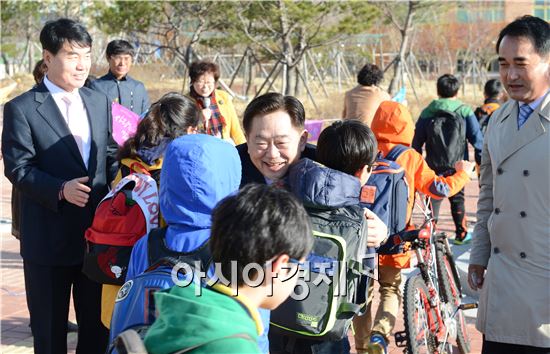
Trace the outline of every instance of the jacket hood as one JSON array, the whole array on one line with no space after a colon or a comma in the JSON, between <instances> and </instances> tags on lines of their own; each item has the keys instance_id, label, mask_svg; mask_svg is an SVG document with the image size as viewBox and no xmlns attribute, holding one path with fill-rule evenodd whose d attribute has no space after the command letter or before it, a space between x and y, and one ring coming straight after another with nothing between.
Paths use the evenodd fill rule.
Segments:
<instances>
[{"instance_id":1,"label":"jacket hood","mask_svg":"<svg viewBox=\"0 0 550 354\"><path fill-rule=\"evenodd\" d=\"M358 205L361 188L360 180L354 176L335 170L329 168L321 164L307 158L302 158L296 163L292 165L289 171L288 183L293 194L301 200L305 206L320 209L330 209L343 207L353 205Z\"/></svg>"},{"instance_id":2,"label":"jacket hood","mask_svg":"<svg viewBox=\"0 0 550 354\"><path fill-rule=\"evenodd\" d=\"M180 350L235 334L246 334L253 339L257 339L258 335L251 316L236 299L206 288L201 289L201 296L195 296L195 287L199 284L192 284L184 288L176 286L168 290L155 293L155 301L159 316L148 332L145 340L145 344L149 352L160 353L173 353ZM207 347L195 350L199 353L206 352ZM236 353L235 348L230 348L226 351ZM252 343L252 347L256 347L256 343ZM241 348L241 352L245 352L245 348Z\"/></svg>"},{"instance_id":3,"label":"jacket hood","mask_svg":"<svg viewBox=\"0 0 550 354\"><path fill-rule=\"evenodd\" d=\"M464 106L458 111L466 110L465 116L469 114L467 111L469 108L465 107L462 102L456 99L450 98L440 98L432 101L421 113L420 118L426 118L433 117L437 110L453 111L457 110L459 107Z\"/></svg>"},{"instance_id":4,"label":"jacket hood","mask_svg":"<svg viewBox=\"0 0 550 354\"><path fill-rule=\"evenodd\" d=\"M137 154L140 159L149 165L153 165L156 161L164 156L167 147L172 139L167 138L163 138L158 145L150 147L142 147L137 150Z\"/></svg>"},{"instance_id":5,"label":"jacket hood","mask_svg":"<svg viewBox=\"0 0 550 354\"><path fill-rule=\"evenodd\" d=\"M371 124L371 128L379 144L379 145L390 144L399 144L407 146L411 146L414 135L414 124L410 113L404 106L396 102L390 101L383 101L380 105L376 112Z\"/></svg>"},{"instance_id":6,"label":"jacket hood","mask_svg":"<svg viewBox=\"0 0 550 354\"><path fill-rule=\"evenodd\" d=\"M241 179L241 166L237 151L232 145L220 139L204 134L193 134L176 138L167 148L161 172L160 191L160 206L161 212L168 226L168 234L172 234L177 229L191 230L202 229L209 229L211 225L211 214L213 209L220 200L237 190Z\"/></svg>"}]
</instances>

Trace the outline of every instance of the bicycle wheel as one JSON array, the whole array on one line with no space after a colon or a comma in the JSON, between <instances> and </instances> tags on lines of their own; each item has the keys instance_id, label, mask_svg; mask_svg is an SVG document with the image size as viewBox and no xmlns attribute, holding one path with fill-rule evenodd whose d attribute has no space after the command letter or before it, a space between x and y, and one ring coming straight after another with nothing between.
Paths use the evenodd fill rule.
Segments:
<instances>
[{"instance_id":1,"label":"bicycle wheel","mask_svg":"<svg viewBox=\"0 0 550 354\"><path fill-rule=\"evenodd\" d=\"M420 275L416 275L408 279L405 284L404 299L404 307L405 331L407 335L407 347L408 353L412 354L433 353L435 349L435 344L434 337L430 330L430 319L434 317L429 302L429 294L428 289Z\"/></svg>"},{"instance_id":2,"label":"bicycle wheel","mask_svg":"<svg viewBox=\"0 0 550 354\"><path fill-rule=\"evenodd\" d=\"M438 243L436 249L436 262L439 279L440 292L445 310L447 316L452 316L461 303L461 293L452 269L456 269L452 256L449 255L443 243ZM456 337L456 343L461 354L465 354L470 352L470 340L467 331L465 318L462 310L458 310L455 316L454 322L449 330L452 337Z\"/></svg>"}]
</instances>

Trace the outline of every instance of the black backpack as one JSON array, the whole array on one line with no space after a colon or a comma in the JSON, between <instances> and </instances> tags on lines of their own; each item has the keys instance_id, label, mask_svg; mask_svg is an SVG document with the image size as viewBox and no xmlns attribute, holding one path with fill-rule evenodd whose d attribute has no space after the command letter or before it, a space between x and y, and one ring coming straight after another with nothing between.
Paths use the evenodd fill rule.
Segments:
<instances>
[{"instance_id":1,"label":"black backpack","mask_svg":"<svg viewBox=\"0 0 550 354\"><path fill-rule=\"evenodd\" d=\"M430 168L437 173L442 173L453 168L454 164L464 158L466 144L466 120L457 112L462 106L462 105L453 111L437 110L429 120L426 130L426 161Z\"/></svg>"},{"instance_id":2,"label":"black backpack","mask_svg":"<svg viewBox=\"0 0 550 354\"><path fill-rule=\"evenodd\" d=\"M166 257L171 257L177 259L181 262L185 263L192 264L196 261L200 261L200 268L203 272L207 270L211 262L211 253L209 247L209 241L204 242L201 246L194 250L189 252L180 252L172 250L166 245L166 234L167 228L161 228L153 229L149 234L147 248L148 246L148 258L149 264L154 264Z\"/></svg>"},{"instance_id":3,"label":"black backpack","mask_svg":"<svg viewBox=\"0 0 550 354\"><path fill-rule=\"evenodd\" d=\"M328 210L321 210L306 207L311 221L315 240L313 248L307 259L304 278L298 282L295 293L302 296L306 290L307 297L299 300L290 297L278 307L271 312L271 322L270 331L301 339L328 340L333 341L342 339L346 336L354 316L360 313L365 304L357 302L356 295L359 278L364 271L361 264L365 255L366 245L367 225L364 215L364 209L358 206L350 206L343 208ZM338 267L335 262L341 262ZM318 281L324 277L325 281Z\"/></svg>"},{"instance_id":4,"label":"black backpack","mask_svg":"<svg viewBox=\"0 0 550 354\"><path fill-rule=\"evenodd\" d=\"M500 107L499 103L493 102L489 102L476 109L474 113L479 123L482 134L485 136L490 117L494 111Z\"/></svg>"}]
</instances>

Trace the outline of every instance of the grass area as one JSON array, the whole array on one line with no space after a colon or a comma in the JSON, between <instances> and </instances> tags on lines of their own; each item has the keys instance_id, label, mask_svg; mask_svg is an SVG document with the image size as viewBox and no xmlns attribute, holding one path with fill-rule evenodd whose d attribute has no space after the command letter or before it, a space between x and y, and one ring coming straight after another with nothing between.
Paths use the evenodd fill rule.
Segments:
<instances>
[{"instance_id":1,"label":"grass area","mask_svg":"<svg viewBox=\"0 0 550 354\"><path fill-rule=\"evenodd\" d=\"M343 109L344 92L356 86L354 82L342 83L342 89L338 90L338 85L334 82L325 83L328 93L328 98L317 82L312 82L310 88L318 106L317 111L305 91L298 97L303 103L306 110L306 118L311 119L340 119ZM148 64L132 68L131 75L144 83L149 93L152 103L166 93L171 91L182 92L184 82L183 78L178 78L174 69L168 66L159 64ZM417 80L415 89L418 96L417 100L412 89L407 87L407 105L415 121L422 109L428 105L430 101L436 98L436 85L434 80ZM0 82L0 87L5 87L14 80L18 86L7 96L8 100L30 89L34 84L34 80L31 74L18 74L14 78ZM472 84L466 84L464 90L460 89L459 98L473 108L481 104L483 100L481 88ZM240 117L249 101L253 98L254 93L252 89L247 101L235 98L233 102ZM107 71L107 67L95 65L90 72L95 76L99 77ZM241 84L237 79L234 86L236 91L240 92ZM262 83L262 79L257 79L254 87L259 88ZM385 82L380 86L387 87L389 82ZM188 93L188 87L184 88L183 93ZM276 83L275 87L281 87ZM186 85L190 84L188 79Z\"/></svg>"}]
</instances>

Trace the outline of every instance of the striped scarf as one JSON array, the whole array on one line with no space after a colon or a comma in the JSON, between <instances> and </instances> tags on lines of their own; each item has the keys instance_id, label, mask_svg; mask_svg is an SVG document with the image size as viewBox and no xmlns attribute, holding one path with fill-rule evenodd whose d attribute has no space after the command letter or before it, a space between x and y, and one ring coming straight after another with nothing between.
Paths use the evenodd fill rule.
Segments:
<instances>
[{"instance_id":1,"label":"striped scarf","mask_svg":"<svg viewBox=\"0 0 550 354\"><path fill-rule=\"evenodd\" d=\"M204 98L196 93L192 86L190 91L191 95L195 100L198 107L201 109L209 108L212 113L207 126L203 125L202 132L214 136L219 137L223 139L223 134L222 129L226 124L225 120L220 111L218 106L217 101L215 94L215 89L212 93L210 97L210 104L207 108L204 104ZM220 101L220 104L223 104L223 101Z\"/></svg>"}]
</instances>

